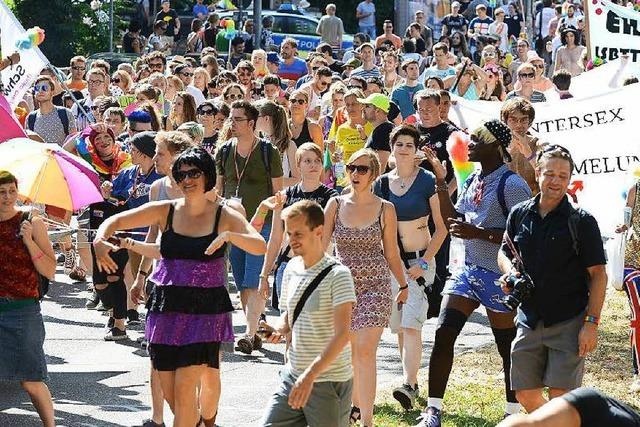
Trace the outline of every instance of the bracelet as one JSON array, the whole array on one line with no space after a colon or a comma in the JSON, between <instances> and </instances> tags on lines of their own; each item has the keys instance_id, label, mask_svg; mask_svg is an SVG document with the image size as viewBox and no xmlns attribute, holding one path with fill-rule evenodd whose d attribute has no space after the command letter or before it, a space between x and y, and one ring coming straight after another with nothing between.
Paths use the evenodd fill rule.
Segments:
<instances>
[{"instance_id":1,"label":"bracelet","mask_svg":"<svg viewBox=\"0 0 640 427\"><path fill-rule=\"evenodd\" d=\"M533 150L530 156L525 159L528 161L530 161L536 158L537 153L534 151Z\"/></svg>"},{"instance_id":2,"label":"bracelet","mask_svg":"<svg viewBox=\"0 0 640 427\"><path fill-rule=\"evenodd\" d=\"M268 214L268 210L263 212L261 209L258 209L257 212L257 214L259 217L266 218L266 217Z\"/></svg>"},{"instance_id":3,"label":"bracelet","mask_svg":"<svg viewBox=\"0 0 640 427\"><path fill-rule=\"evenodd\" d=\"M596 326L599 325L599 318L595 316L587 315L586 315L584 319L585 323L592 323L596 325Z\"/></svg>"},{"instance_id":4,"label":"bracelet","mask_svg":"<svg viewBox=\"0 0 640 427\"><path fill-rule=\"evenodd\" d=\"M446 183L442 184L440 184L436 185L436 192L448 192L448 187Z\"/></svg>"},{"instance_id":5,"label":"bracelet","mask_svg":"<svg viewBox=\"0 0 640 427\"><path fill-rule=\"evenodd\" d=\"M34 262L40 259L44 256L44 253L42 251L38 253L38 254L31 258L33 262Z\"/></svg>"},{"instance_id":6,"label":"bracelet","mask_svg":"<svg viewBox=\"0 0 640 427\"><path fill-rule=\"evenodd\" d=\"M138 270L138 275L142 275L144 277L148 277L149 273L150 272L146 271L140 270L139 272Z\"/></svg>"},{"instance_id":7,"label":"bracelet","mask_svg":"<svg viewBox=\"0 0 640 427\"><path fill-rule=\"evenodd\" d=\"M409 287L407 283L406 285L402 286L399 287L400 292L401 291L408 288Z\"/></svg>"}]
</instances>

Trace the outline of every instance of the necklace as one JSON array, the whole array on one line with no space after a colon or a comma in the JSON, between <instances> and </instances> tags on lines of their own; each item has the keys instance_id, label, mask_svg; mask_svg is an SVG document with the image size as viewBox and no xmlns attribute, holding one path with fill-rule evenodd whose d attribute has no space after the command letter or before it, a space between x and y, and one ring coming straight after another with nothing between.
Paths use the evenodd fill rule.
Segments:
<instances>
[{"instance_id":1,"label":"necklace","mask_svg":"<svg viewBox=\"0 0 640 427\"><path fill-rule=\"evenodd\" d=\"M405 179L409 181L410 180L414 177L415 173L416 172L412 172L408 177L404 178L402 177L396 172L398 179L400 179L400 187L401 189L405 189L407 185Z\"/></svg>"}]
</instances>

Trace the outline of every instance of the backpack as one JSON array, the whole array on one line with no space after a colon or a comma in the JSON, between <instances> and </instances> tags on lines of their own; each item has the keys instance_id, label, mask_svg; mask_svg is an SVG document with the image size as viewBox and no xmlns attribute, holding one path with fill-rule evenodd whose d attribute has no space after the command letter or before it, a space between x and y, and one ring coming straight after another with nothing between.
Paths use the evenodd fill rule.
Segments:
<instances>
[{"instance_id":1,"label":"backpack","mask_svg":"<svg viewBox=\"0 0 640 427\"><path fill-rule=\"evenodd\" d=\"M69 136L69 119L67 113L67 108L55 106L58 116L62 124L65 135ZM27 117L27 126L29 130L34 131L34 128L36 120L36 111L32 111Z\"/></svg>"},{"instance_id":2,"label":"backpack","mask_svg":"<svg viewBox=\"0 0 640 427\"><path fill-rule=\"evenodd\" d=\"M267 173L269 177L268 182L269 194L273 194L273 191L271 177L271 156L270 143L264 139L260 139L260 147L261 157ZM231 151L233 140L229 140L220 147L221 153L221 166L222 176L224 177L226 173L225 169L226 163Z\"/></svg>"},{"instance_id":3,"label":"backpack","mask_svg":"<svg viewBox=\"0 0 640 427\"><path fill-rule=\"evenodd\" d=\"M42 275L36 270L36 272L38 279L38 300L42 300L49 290L50 280L46 277ZM30 221L29 216L29 212L23 212L21 221Z\"/></svg>"}]
</instances>

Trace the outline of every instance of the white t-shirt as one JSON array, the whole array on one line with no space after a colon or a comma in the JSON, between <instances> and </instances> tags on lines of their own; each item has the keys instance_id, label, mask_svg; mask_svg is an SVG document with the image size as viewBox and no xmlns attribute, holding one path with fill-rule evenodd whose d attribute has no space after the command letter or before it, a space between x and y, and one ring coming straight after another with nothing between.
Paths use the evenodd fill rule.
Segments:
<instances>
[{"instance_id":1,"label":"white t-shirt","mask_svg":"<svg viewBox=\"0 0 640 427\"><path fill-rule=\"evenodd\" d=\"M283 274L281 302L288 314L290 326L295 308L305 289L321 271L331 264L336 264L310 296L306 302L293 328L291 345L288 351L288 364L296 377L302 374L306 369L324 350L335 334L334 317L334 311L337 306L347 303L355 303L356 299L352 275L348 268L338 262L332 257L326 255L316 264L306 270L301 256L295 257L288 262ZM348 343L328 369L318 376L315 382L344 382L352 378L351 353L351 348Z\"/></svg>"},{"instance_id":2,"label":"white t-shirt","mask_svg":"<svg viewBox=\"0 0 640 427\"><path fill-rule=\"evenodd\" d=\"M502 23L495 21L489 25L489 34L497 34L500 38L500 44L499 49L504 53L508 52L508 27L506 23L502 22Z\"/></svg>"},{"instance_id":3,"label":"white t-shirt","mask_svg":"<svg viewBox=\"0 0 640 427\"><path fill-rule=\"evenodd\" d=\"M205 101L205 98L203 94L199 89L192 85L189 85L186 87L186 91L191 94L194 98L195 99L196 107L197 107Z\"/></svg>"}]
</instances>

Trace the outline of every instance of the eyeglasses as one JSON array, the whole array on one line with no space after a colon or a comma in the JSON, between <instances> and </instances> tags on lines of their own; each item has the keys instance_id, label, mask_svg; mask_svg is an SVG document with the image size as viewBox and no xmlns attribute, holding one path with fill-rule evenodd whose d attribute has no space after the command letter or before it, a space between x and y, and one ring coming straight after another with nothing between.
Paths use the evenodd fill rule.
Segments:
<instances>
[{"instance_id":1,"label":"eyeglasses","mask_svg":"<svg viewBox=\"0 0 640 427\"><path fill-rule=\"evenodd\" d=\"M363 88L362 86L358 85L348 85L347 88L350 89L358 89L362 90Z\"/></svg>"},{"instance_id":2,"label":"eyeglasses","mask_svg":"<svg viewBox=\"0 0 640 427\"><path fill-rule=\"evenodd\" d=\"M181 72L180 74L186 77L193 77L194 75L194 73L185 72Z\"/></svg>"},{"instance_id":3,"label":"eyeglasses","mask_svg":"<svg viewBox=\"0 0 640 427\"><path fill-rule=\"evenodd\" d=\"M102 80L89 80L88 83L90 85L99 85L104 83L104 81Z\"/></svg>"},{"instance_id":4,"label":"eyeglasses","mask_svg":"<svg viewBox=\"0 0 640 427\"><path fill-rule=\"evenodd\" d=\"M242 99L242 95L240 94L229 94L224 96L224 99L232 99L230 100Z\"/></svg>"},{"instance_id":5,"label":"eyeglasses","mask_svg":"<svg viewBox=\"0 0 640 427\"><path fill-rule=\"evenodd\" d=\"M535 73L521 73L517 76L519 76L519 78L531 79L535 78Z\"/></svg>"},{"instance_id":6,"label":"eyeglasses","mask_svg":"<svg viewBox=\"0 0 640 427\"><path fill-rule=\"evenodd\" d=\"M72 70L81 71L85 71L86 69L86 67L76 66L71 66Z\"/></svg>"},{"instance_id":7,"label":"eyeglasses","mask_svg":"<svg viewBox=\"0 0 640 427\"><path fill-rule=\"evenodd\" d=\"M370 169L370 167L366 165L356 165L348 164L350 165L346 165L346 170L350 173L352 174L357 172L357 174L362 175L366 174Z\"/></svg>"},{"instance_id":8,"label":"eyeglasses","mask_svg":"<svg viewBox=\"0 0 640 427\"><path fill-rule=\"evenodd\" d=\"M111 80L112 82L117 84L121 82L121 79L119 78L114 78Z\"/></svg>"},{"instance_id":9,"label":"eyeglasses","mask_svg":"<svg viewBox=\"0 0 640 427\"><path fill-rule=\"evenodd\" d=\"M184 171L179 171L175 172L174 177L176 183L180 183L186 179L188 178L191 179L195 179L193 180L200 178L203 174L203 172L199 169L192 169Z\"/></svg>"},{"instance_id":10,"label":"eyeglasses","mask_svg":"<svg viewBox=\"0 0 640 427\"><path fill-rule=\"evenodd\" d=\"M35 85L33 91L36 92L49 91L51 88L49 84L44 83L44 84Z\"/></svg>"},{"instance_id":11,"label":"eyeglasses","mask_svg":"<svg viewBox=\"0 0 640 427\"><path fill-rule=\"evenodd\" d=\"M246 121L250 120L246 117L235 117L231 116L227 119L230 120L230 121L235 123L240 122Z\"/></svg>"},{"instance_id":12,"label":"eyeglasses","mask_svg":"<svg viewBox=\"0 0 640 427\"><path fill-rule=\"evenodd\" d=\"M162 61L157 63L149 63L148 65L150 69L162 69L163 65Z\"/></svg>"},{"instance_id":13,"label":"eyeglasses","mask_svg":"<svg viewBox=\"0 0 640 427\"><path fill-rule=\"evenodd\" d=\"M306 100L302 99L291 99L290 102L294 104L297 103L299 105L304 105L306 102Z\"/></svg>"},{"instance_id":14,"label":"eyeglasses","mask_svg":"<svg viewBox=\"0 0 640 427\"><path fill-rule=\"evenodd\" d=\"M198 114L201 115L206 115L211 116L215 115L215 110L211 109L200 109L202 110L198 110Z\"/></svg>"}]
</instances>

